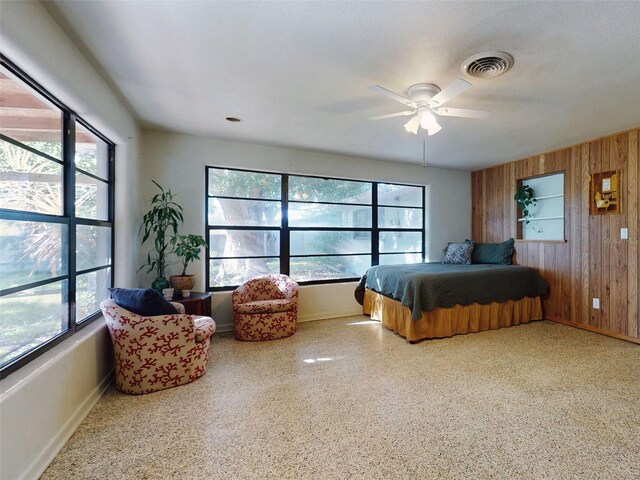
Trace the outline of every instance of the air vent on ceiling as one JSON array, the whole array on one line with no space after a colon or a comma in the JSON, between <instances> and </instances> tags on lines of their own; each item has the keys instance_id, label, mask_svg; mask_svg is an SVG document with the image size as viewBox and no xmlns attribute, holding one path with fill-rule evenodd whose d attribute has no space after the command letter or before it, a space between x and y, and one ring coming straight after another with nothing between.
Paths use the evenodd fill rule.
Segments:
<instances>
[{"instance_id":1,"label":"air vent on ceiling","mask_svg":"<svg viewBox=\"0 0 640 480\"><path fill-rule=\"evenodd\" d=\"M490 51L474 55L468 58L462 65L461 69L467 76L478 78L489 78L498 76L504 73L512 67L514 60L512 56L506 52L496 51Z\"/></svg>"}]
</instances>

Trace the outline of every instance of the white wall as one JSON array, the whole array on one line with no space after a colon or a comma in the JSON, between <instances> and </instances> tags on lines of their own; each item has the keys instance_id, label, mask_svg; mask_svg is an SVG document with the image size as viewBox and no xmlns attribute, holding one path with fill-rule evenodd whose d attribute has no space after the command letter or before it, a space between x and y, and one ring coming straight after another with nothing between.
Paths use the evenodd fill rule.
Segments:
<instances>
[{"instance_id":1,"label":"white wall","mask_svg":"<svg viewBox=\"0 0 640 480\"><path fill-rule=\"evenodd\" d=\"M139 130L136 121L46 11L39 2L2 2L0 20L0 48L5 55L77 113L116 143L116 208L115 217L117 232L114 264L116 285L135 286L136 279L134 266L137 262L137 223L139 216L137 191L139 172ZM0 479L37 478L101 395L106 387L112 370L112 359L107 332L103 322L99 320L0 382Z\"/></svg>"},{"instance_id":2,"label":"white wall","mask_svg":"<svg viewBox=\"0 0 640 480\"><path fill-rule=\"evenodd\" d=\"M183 232L204 234L205 194L205 166L219 166L280 172L427 185L427 207L425 225L427 232L427 256L430 261L440 261L448 241L470 238L471 211L470 184L470 173L459 171L336 155L286 148L275 147L155 131L144 131L142 138L142 169L140 191L146 201L154 192L153 179L177 195L176 201L186 210ZM355 283L345 283L303 287L300 296L299 321L350 315L362 311L353 296ZM213 315L221 330L229 330L232 324L230 292L214 293ZM204 261L190 266L191 273L197 274L196 290L203 291L205 270ZM153 280L150 276L140 275L140 285L148 285ZM169 267L169 274L176 273Z\"/></svg>"},{"instance_id":3,"label":"white wall","mask_svg":"<svg viewBox=\"0 0 640 480\"><path fill-rule=\"evenodd\" d=\"M38 1L2 2L0 21L0 48L6 56L104 134L116 143L116 229L115 283L119 286L137 286L147 281L136 276L135 271L141 263L137 230L141 212L146 206L141 200L149 197L152 178L173 189L188 212L184 230L204 233L204 165L212 165L401 182L429 185L428 254L432 260L440 258L441 250L448 240L468 237L470 233L470 177L467 173L301 151L154 132L145 133L142 142L136 121ZM102 394L109 381L112 364L108 336L103 323L98 321L0 382L0 479L29 479L38 477ZM360 312L360 308L353 299L353 283L304 287L300 301L301 321ZM230 324L230 302L227 293L214 295L214 315L222 326ZM205 266L201 263L195 266L200 278L198 288L202 287ZM144 164L140 165L140 144L143 148Z\"/></svg>"}]
</instances>

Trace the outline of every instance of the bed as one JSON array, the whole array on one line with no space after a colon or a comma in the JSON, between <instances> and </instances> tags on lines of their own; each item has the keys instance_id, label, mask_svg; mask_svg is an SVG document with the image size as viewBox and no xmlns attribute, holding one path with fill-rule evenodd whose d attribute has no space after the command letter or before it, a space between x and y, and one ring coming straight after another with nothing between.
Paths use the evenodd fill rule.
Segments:
<instances>
[{"instance_id":1,"label":"bed","mask_svg":"<svg viewBox=\"0 0 640 480\"><path fill-rule=\"evenodd\" d=\"M433 338L444 338L459 334L492 330L542 319L541 296L547 293L547 285L537 271L531 268L515 265L471 264L466 265L431 263L406 265L382 265L370 267L356 289L356 297L363 306L363 311L373 319L381 321L384 326L412 342Z\"/></svg>"}]
</instances>

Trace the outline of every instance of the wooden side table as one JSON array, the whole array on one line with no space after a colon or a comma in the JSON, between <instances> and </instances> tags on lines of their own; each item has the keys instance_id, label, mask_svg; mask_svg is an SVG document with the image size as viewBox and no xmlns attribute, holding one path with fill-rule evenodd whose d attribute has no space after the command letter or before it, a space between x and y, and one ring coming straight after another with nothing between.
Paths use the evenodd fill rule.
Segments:
<instances>
[{"instance_id":1,"label":"wooden side table","mask_svg":"<svg viewBox=\"0 0 640 480\"><path fill-rule=\"evenodd\" d=\"M210 292L203 293L199 292L191 292L190 297L184 298L180 295L174 295L172 301L184 305L186 314L205 316L211 317L211 301L212 293Z\"/></svg>"}]
</instances>

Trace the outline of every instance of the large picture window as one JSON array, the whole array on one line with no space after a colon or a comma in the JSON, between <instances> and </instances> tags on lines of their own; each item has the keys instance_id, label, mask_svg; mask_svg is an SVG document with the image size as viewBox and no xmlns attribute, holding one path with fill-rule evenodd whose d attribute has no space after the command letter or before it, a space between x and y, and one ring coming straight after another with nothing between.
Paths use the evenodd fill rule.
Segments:
<instances>
[{"instance_id":1,"label":"large picture window","mask_svg":"<svg viewBox=\"0 0 640 480\"><path fill-rule=\"evenodd\" d=\"M316 283L358 279L369 266L378 264L423 262L424 256L424 187L353 180L257 172L211 167L207 167L207 230L209 241L207 256L207 286L209 290L232 288L251 278L268 273L286 273L301 283Z\"/></svg>"},{"instance_id":2,"label":"large picture window","mask_svg":"<svg viewBox=\"0 0 640 480\"><path fill-rule=\"evenodd\" d=\"M99 303L108 297L108 289L112 284L113 222L113 167L114 145L57 100L5 58L1 56L0 69L0 369L3 377L68 336L99 316Z\"/></svg>"}]
</instances>

